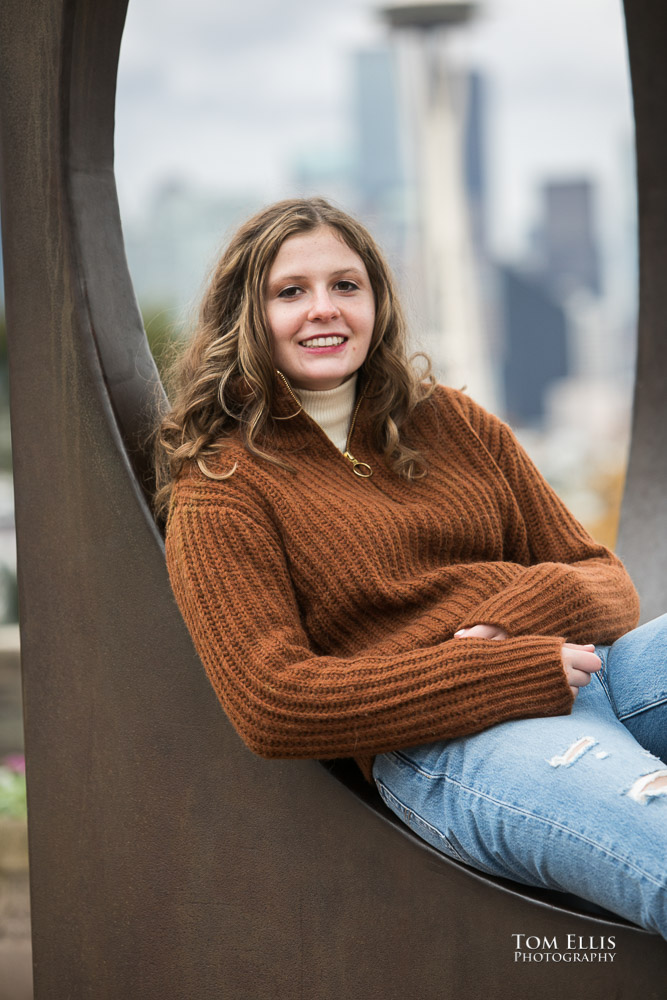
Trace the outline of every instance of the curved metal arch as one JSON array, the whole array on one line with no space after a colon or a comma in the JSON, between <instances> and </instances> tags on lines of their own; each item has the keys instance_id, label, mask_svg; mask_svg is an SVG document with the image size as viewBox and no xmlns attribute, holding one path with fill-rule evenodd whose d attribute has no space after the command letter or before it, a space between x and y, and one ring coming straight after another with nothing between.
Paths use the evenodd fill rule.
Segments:
<instances>
[{"instance_id":1,"label":"curved metal arch","mask_svg":"<svg viewBox=\"0 0 667 1000\"><path fill-rule=\"evenodd\" d=\"M625 0L625 15L634 107L636 148L639 237L639 326L631 443L618 544L618 549L640 593L644 622L667 612L667 381L667 283L664 276L667 263L667 140L664 124L667 101L667 74L664 61L667 42L667 9L657 0Z\"/></svg>"},{"instance_id":2,"label":"curved metal arch","mask_svg":"<svg viewBox=\"0 0 667 1000\"><path fill-rule=\"evenodd\" d=\"M62 60L61 97L67 139L64 184L68 205L74 263L80 279L82 315L87 314L89 329L84 341L94 346L107 397L120 438L119 449L128 456L137 479L150 499L152 483L152 463L146 440L155 424L158 410L165 402L165 395L147 341L126 262L113 165L115 81L128 0L106 5L66 4L63 42L73 55L71 61Z\"/></svg>"},{"instance_id":3,"label":"curved metal arch","mask_svg":"<svg viewBox=\"0 0 667 1000\"><path fill-rule=\"evenodd\" d=\"M124 258L112 163L115 76L126 0L5 0L0 9L3 233L9 333L29 795L36 998L231 997L269 996L462 998L493 994L501 977L507 993L555 998L571 987L569 971L553 966L547 986L541 969L513 964L510 932L517 927L536 935L616 933L619 963L580 970L576 984L590 997L657 995L667 964L665 943L634 928L559 908L447 861L337 782L314 762L264 762L246 751L217 706L169 592L161 543L142 494L147 468L140 441L160 403L160 388L143 333ZM638 48L664 16L655 2L630 6Z\"/></svg>"}]
</instances>

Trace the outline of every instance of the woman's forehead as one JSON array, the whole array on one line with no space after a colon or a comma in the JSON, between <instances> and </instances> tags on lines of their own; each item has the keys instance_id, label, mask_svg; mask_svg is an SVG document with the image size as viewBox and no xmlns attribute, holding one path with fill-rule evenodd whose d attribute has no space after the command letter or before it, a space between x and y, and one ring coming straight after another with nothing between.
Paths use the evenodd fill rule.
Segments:
<instances>
[{"instance_id":1,"label":"woman's forehead","mask_svg":"<svg viewBox=\"0 0 667 1000\"><path fill-rule=\"evenodd\" d=\"M342 238L337 232L329 227L321 227L315 230L295 234L287 238L282 244L274 260L269 273L271 278L285 271L302 274L320 269L339 270L354 268L365 275L366 268L361 258Z\"/></svg>"}]
</instances>

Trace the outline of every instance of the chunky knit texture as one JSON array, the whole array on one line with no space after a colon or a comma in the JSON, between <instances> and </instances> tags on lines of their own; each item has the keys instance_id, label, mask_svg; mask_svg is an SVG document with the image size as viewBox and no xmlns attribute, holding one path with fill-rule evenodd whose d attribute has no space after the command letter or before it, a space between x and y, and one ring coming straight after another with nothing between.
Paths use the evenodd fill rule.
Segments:
<instances>
[{"instance_id":1,"label":"chunky knit texture","mask_svg":"<svg viewBox=\"0 0 667 1000\"><path fill-rule=\"evenodd\" d=\"M455 390L439 387L433 397L419 405L404 430L407 440L429 458L428 475L409 484L388 468L372 444L362 398L350 440L350 453L373 467L372 478L363 479L307 413L276 421L264 444L292 466L291 472L250 454L234 439L215 463L217 473L238 465L232 477L214 482L193 466L175 485L167 532L167 561L174 594L212 684L232 723L252 750L266 757L304 758L354 757L368 777L375 753L470 734L511 718L569 713L573 699L560 661L562 641L609 643L637 624L639 600L620 561L585 532L537 471L506 425ZM457 629L483 622L499 625L509 634L505 641L453 637ZM275 416L289 417L297 408L286 387L277 381Z\"/></svg>"}]
</instances>

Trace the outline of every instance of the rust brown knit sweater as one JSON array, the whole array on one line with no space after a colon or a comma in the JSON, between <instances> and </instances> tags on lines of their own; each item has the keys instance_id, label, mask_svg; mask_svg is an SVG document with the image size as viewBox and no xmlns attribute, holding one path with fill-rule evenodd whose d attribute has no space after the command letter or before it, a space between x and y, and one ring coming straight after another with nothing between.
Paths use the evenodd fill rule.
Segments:
<instances>
[{"instance_id":1,"label":"rust brown knit sweater","mask_svg":"<svg viewBox=\"0 0 667 1000\"><path fill-rule=\"evenodd\" d=\"M372 466L372 478L358 478L349 462L306 413L278 422L270 445L295 467L294 473L254 457L234 441L215 468L239 467L231 478L213 482L194 468L176 484L167 531L167 560L173 591L209 678L227 714L249 748L266 757L355 757L367 777L375 753L475 732L511 718L569 713L573 701L561 663L562 641L609 643L637 624L638 602L634 587L618 559L585 532L538 473L506 425L455 390L439 387L433 397L418 406L406 429L410 440L429 460L428 476L409 484L387 468L370 443L362 399L350 443L351 454ZM457 629L479 623L498 624L510 637L503 641L452 637ZM279 387L275 412L286 416L294 412L294 400Z\"/></svg>"}]
</instances>

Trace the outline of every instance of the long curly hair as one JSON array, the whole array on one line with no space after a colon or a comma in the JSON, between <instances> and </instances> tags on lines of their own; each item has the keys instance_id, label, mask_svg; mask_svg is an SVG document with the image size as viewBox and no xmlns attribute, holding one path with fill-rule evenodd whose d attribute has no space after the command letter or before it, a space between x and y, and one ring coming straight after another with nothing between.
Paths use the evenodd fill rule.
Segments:
<instances>
[{"instance_id":1,"label":"long curly hair","mask_svg":"<svg viewBox=\"0 0 667 1000\"><path fill-rule=\"evenodd\" d=\"M370 400L370 422L373 438L389 467L409 481L426 473L424 458L401 439L400 429L416 405L432 393L435 385L430 362L423 354L407 358L407 328L390 270L372 237L360 223L321 198L283 200L264 209L243 224L230 241L214 269L202 301L193 334L173 364L166 380L172 405L155 431L156 485L155 505L158 516L165 515L174 483L188 463L196 462L203 474L217 480L233 474L234 468L222 473L213 472L207 463L224 449L231 436L239 437L249 452L268 461L289 468L285 461L262 447L263 431L269 430L277 379L272 350L272 338L265 311L265 289L268 273L284 240L325 226L335 231L365 264L375 298L375 323L368 354L361 368L365 396ZM413 362L417 356L424 358L425 368L420 372Z\"/></svg>"}]
</instances>

